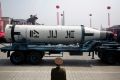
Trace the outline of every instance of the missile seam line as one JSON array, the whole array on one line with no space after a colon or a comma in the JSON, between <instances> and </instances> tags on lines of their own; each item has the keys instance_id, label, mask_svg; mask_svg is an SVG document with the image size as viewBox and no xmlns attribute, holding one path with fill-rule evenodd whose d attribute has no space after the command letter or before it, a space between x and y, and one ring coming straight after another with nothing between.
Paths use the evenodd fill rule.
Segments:
<instances>
[{"instance_id":1,"label":"missile seam line","mask_svg":"<svg viewBox=\"0 0 120 80\"><path fill-rule=\"evenodd\" d=\"M11 37L13 42L15 42L14 34L14 30L15 26L14 24L11 29Z\"/></svg>"}]
</instances>

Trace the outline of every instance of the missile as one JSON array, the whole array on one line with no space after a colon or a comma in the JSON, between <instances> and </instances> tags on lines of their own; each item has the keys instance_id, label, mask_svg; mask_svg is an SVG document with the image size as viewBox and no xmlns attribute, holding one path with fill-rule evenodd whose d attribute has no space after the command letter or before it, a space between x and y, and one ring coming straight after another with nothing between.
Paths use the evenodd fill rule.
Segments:
<instances>
[{"instance_id":1,"label":"missile","mask_svg":"<svg viewBox=\"0 0 120 80\"><path fill-rule=\"evenodd\" d=\"M58 44L71 44L80 43L92 40L97 40L106 39L108 33L106 32L108 31L102 31L90 28L91 27L77 26L51 26L35 25L6 25L5 32L5 38L7 42L17 42L21 43L26 42L37 43L41 43Z\"/></svg>"}]
</instances>

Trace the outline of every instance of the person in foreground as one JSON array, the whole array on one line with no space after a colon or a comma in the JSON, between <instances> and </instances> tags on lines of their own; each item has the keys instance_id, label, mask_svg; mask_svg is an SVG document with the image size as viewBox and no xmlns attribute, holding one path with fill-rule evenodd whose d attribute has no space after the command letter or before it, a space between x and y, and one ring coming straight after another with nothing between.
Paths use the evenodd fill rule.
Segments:
<instances>
[{"instance_id":1,"label":"person in foreground","mask_svg":"<svg viewBox=\"0 0 120 80\"><path fill-rule=\"evenodd\" d=\"M51 73L51 80L66 80L66 73L65 69L60 67L60 65L64 64L63 63L63 60L62 59L58 57L58 58L55 59L56 68L52 68Z\"/></svg>"}]
</instances>

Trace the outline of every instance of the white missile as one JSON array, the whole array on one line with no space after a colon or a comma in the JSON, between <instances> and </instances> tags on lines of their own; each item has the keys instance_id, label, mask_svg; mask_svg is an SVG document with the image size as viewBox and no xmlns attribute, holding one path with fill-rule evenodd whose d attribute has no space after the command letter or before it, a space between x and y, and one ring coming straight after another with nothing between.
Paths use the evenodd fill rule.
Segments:
<instances>
[{"instance_id":1,"label":"white missile","mask_svg":"<svg viewBox=\"0 0 120 80\"><path fill-rule=\"evenodd\" d=\"M35 25L6 25L5 32L5 37L7 42L28 42L37 43L35 42L39 43L60 44L70 44L79 43L91 40L96 40L105 39L106 37L106 31L101 31L87 27L79 26L51 26Z\"/></svg>"}]
</instances>

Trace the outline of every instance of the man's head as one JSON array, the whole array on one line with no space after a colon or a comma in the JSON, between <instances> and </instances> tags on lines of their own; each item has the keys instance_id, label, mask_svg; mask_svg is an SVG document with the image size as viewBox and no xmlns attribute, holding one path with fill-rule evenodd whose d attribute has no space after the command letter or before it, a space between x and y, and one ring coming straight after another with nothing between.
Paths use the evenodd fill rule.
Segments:
<instances>
[{"instance_id":1,"label":"man's head","mask_svg":"<svg viewBox=\"0 0 120 80\"><path fill-rule=\"evenodd\" d=\"M55 63L58 67L59 66L63 64L63 62L62 58L58 57L55 59Z\"/></svg>"}]
</instances>

